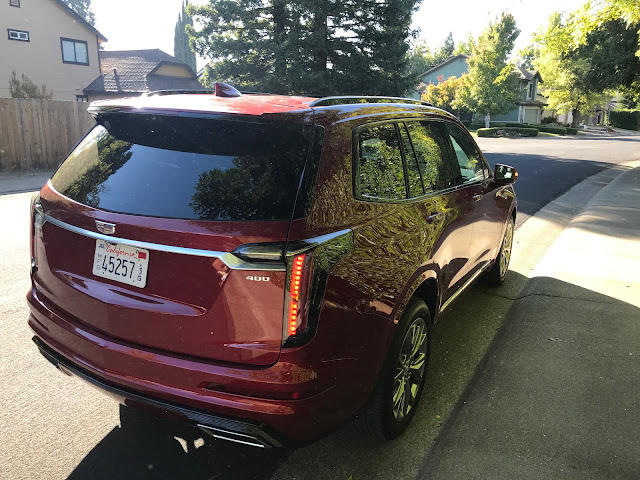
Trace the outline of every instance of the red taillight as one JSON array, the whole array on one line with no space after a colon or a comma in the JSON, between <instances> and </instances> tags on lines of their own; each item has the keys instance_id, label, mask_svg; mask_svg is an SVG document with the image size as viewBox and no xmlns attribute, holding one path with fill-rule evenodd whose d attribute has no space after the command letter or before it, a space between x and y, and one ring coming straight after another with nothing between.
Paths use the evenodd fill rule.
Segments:
<instances>
[{"instance_id":1,"label":"red taillight","mask_svg":"<svg viewBox=\"0 0 640 480\"><path fill-rule=\"evenodd\" d=\"M305 264L305 257L309 256L305 254L300 254L302 255L295 256L292 263L292 268L289 293L289 304L287 322L287 328L288 336L295 335L302 322L302 314L303 307L301 294L302 290L303 272Z\"/></svg>"}]
</instances>

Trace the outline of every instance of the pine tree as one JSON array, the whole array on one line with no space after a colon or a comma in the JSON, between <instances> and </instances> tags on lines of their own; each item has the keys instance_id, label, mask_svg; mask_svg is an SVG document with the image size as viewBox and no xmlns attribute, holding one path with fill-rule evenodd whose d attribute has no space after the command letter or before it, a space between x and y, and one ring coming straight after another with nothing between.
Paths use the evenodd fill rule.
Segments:
<instances>
[{"instance_id":1,"label":"pine tree","mask_svg":"<svg viewBox=\"0 0 640 480\"><path fill-rule=\"evenodd\" d=\"M189 65L194 72L196 72L196 56L189 43L189 36L186 31L189 28L193 28L193 20L187 9L188 0L186 0L186 3L183 3L181 12L178 17L175 28L174 41L174 56L178 59Z\"/></svg>"},{"instance_id":2,"label":"pine tree","mask_svg":"<svg viewBox=\"0 0 640 480\"><path fill-rule=\"evenodd\" d=\"M90 25L95 26L95 16L91 9L91 0L62 0L80 16L87 21Z\"/></svg>"},{"instance_id":3,"label":"pine tree","mask_svg":"<svg viewBox=\"0 0 640 480\"><path fill-rule=\"evenodd\" d=\"M442 51L446 58L451 57L454 53L455 47L451 31L446 38L443 46Z\"/></svg>"},{"instance_id":4,"label":"pine tree","mask_svg":"<svg viewBox=\"0 0 640 480\"><path fill-rule=\"evenodd\" d=\"M240 88L285 93L348 94L402 94L413 81L406 73L406 68L410 19L418 0L390 0L386 2L371 0L299 0L287 2L283 0L250 0L240 3L230 0L210 0L209 5L188 8L202 26L199 32L188 28L198 54L212 59L208 72L212 79L229 81Z\"/></svg>"}]
</instances>

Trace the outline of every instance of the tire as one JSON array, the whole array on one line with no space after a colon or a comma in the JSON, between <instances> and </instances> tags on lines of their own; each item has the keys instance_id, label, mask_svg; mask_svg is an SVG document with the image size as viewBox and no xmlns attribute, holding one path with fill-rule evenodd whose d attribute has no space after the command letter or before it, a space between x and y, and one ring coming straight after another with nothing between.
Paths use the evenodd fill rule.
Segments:
<instances>
[{"instance_id":1,"label":"tire","mask_svg":"<svg viewBox=\"0 0 640 480\"><path fill-rule=\"evenodd\" d=\"M499 286L504 283L508 269L512 251L514 227L514 221L512 216L509 217L500 249L492 267L489 269L484 277L485 283L491 286Z\"/></svg>"},{"instance_id":2,"label":"tire","mask_svg":"<svg viewBox=\"0 0 640 480\"><path fill-rule=\"evenodd\" d=\"M358 430L384 440L391 440L404 432L414 415L423 390L431 348L432 323L430 313L424 301L414 297L406 307L395 333L382 369L378 383L368 403L353 421Z\"/></svg>"}]
</instances>

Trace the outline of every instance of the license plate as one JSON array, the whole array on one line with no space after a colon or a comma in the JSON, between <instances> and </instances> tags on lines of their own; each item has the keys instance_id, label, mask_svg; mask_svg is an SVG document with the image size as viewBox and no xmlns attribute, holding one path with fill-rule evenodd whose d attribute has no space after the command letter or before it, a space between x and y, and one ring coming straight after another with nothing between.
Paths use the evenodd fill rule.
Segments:
<instances>
[{"instance_id":1,"label":"license plate","mask_svg":"<svg viewBox=\"0 0 640 480\"><path fill-rule=\"evenodd\" d=\"M146 284L149 256L149 251L121 244L111 243L101 240L97 240L93 268L93 274L97 276L124 283L141 288L145 288Z\"/></svg>"}]
</instances>

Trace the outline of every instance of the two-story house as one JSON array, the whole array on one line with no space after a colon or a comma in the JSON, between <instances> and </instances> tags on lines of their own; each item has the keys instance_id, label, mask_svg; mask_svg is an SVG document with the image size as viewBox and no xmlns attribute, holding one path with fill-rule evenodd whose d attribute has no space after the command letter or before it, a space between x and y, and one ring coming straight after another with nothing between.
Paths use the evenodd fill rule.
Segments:
<instances>
[{"instance_id":1,"label":"two-story house","mask_svg":"<svg viewBox=\"0 0 640 480\"><path fill-rule=\"evenodd\" d=\"M60 0L0 0L0 25L7 33L7 37L0 41L0 97L9 97L9 81L12 71L16 71L19 78L23 73L38 85L46 84L47 90L53 91L53 100L88 101L83 89L100 75L100 70L98 54L101 43L108 41L102 34Z\"/></svg>"},{"instance_id":2,"label":"two-story house","mask_svg":"<svg viewBox=\"0 0 640 480\"><path fill-rule=\"evenodd\" d=\"M490 120L503 122L538 123L541 119L543 109L546 104L544 97L540 94L539 86L543 81L538 71L531 71L516 65L513 72L518 78L521 89L521 98L514 105L512 110L505 114L494 116ZM453 76L458 77L468 72L468 56L460 54L452 57L424 72L420 77L421 81L411 96L418 99L430 83L437 84Z\"/></svg>"}]
</instances>

